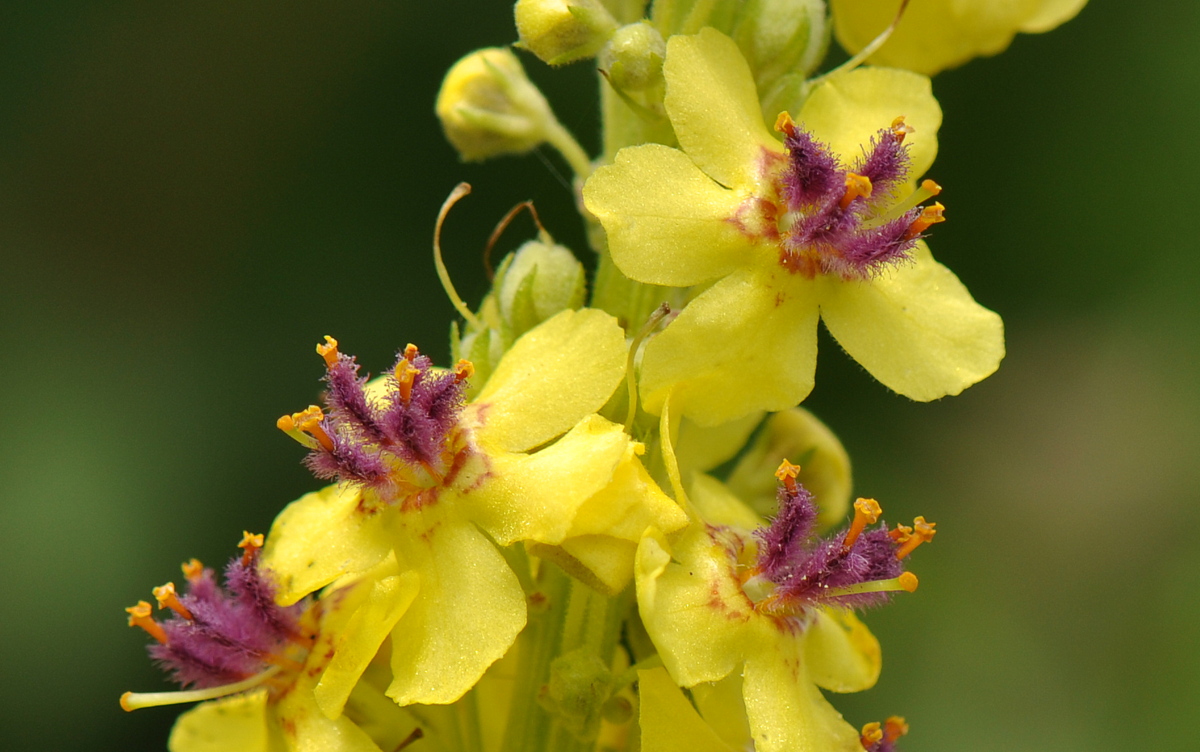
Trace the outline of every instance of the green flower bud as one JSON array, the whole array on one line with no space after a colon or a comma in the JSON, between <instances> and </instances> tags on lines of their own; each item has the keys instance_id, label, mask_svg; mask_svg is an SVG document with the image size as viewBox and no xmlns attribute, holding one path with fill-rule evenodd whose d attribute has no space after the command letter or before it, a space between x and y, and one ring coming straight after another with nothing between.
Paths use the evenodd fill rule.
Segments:
<instances>
[{"instance_id":1,"label":"green flower bud","mask_svg":"<svg viewBox=\"0 0 1200 752\"><path fill-rule=\"evenodd\" d=\"M734 493L753 507L761 516L775 515L777 482L774 473L784 458L801 467L797 480L811 492L820 510L818 518L819 525L826 528L841 522L849 506L851 490L851 471L849 458L842 444L827 426L805 409L797 407L772 415L767 421L762 431L731 473L727 485Z\"/></svg>"},{"instance_id":2,"label":"green flower bud","mask_svg":"<svg viewBox=\"0 0 1200 752\"><path fill-rule=\"evenodd\" d=\"M599 0L517 0L514 9L515 20L520 39L518 46L528 50L550 65L561 65L593 56L617 28L617 22Z\"/></svg>"},{"instance_id":3,"label":"green flower bud","mask_svg":"<svg viewBox=\"0 0 1200 752\"><path fill-rule=\"evenodd\" d=\"M721 31L735 40L749 64L760 92L765 94L783 76L793 73L803 78L819 64L827 51L831 32L824 0L714 0L710 2L695 0L659 0L654 6L653 21L664 36L697 33L702 27L709 26Z\"/></svg>"},{"instance_id":4,"label":"green flower bud","mask_svg":"<svg viewBox=\"0 0 1200 752\"><path fill-rule=\"evenodd\" d=\"M496 297L501 319L506 325L513 339L566 308L577 309L583 304L585 292L585 274L583 266L566 247L555 244L547 238L527 242L502 262L495 281Z\"/></svg>"},{"instance_id":5,"label":"green flower bud","mask_svg":"<svg viewBox=\"0 0 1200 752\"><path fill-rule=\"evenodd\" d=\"M543 693L538 699L541 705L556 716L561 724L582 739L594 739L612 690L613 676L607 665L596 655L583 647L566 653L554 659L551 665L549 681Z\"/></svg>"},{"instance_id":6,"label":"green flower bud","mask_svg":"<svg viewBox=\"0 0 1200 752\"><path fill-rule=\"evenodd\" d=\"M516 56L506 48L487 48L472 52L455 63L447 73L439 92L435 108L447 138L465 161L482 160L493 156L527 152L547 140L553 130L560 127L541 91L529 80Z\"/></svg>"},{"instance_id":7,"label":"green flower bud","mask_svg":"<svg viewBox=\"0 0 1200 752\"><path fill-rule=\"evenodd\" d=\"M806 76L822 61L828 48L830 32L824 0L749 0L738 15L731 34L749 63L761 94L781 77L790 74Z\"/></svg>"},{"instance_id":8,"label":"green flower bud","mask_svg":"<svg viewBox=\"0 0 1200 752\"><path fill-rule=\"evenodd\" d=\"M648 23L642 22L628 25L618 29L598 56L599 67L606 72L610 82L619 90L640 91L663 84L662 66L666 48L662 35Z\"/></svg>"}]
</instances>

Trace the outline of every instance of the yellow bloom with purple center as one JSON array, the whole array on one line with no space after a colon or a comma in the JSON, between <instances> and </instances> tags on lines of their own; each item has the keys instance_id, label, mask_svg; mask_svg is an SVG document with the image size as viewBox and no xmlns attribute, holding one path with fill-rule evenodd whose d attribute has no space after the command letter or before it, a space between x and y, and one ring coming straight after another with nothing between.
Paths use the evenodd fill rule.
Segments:
<instances>
[{"instance_id":1,"label":"yellow bloom with purple center","mask_svg":"<svg viewBox=\"0 0 1200 752\"><path fill-rule=\"evenodd\" d=\"M1088 0L911 0L904 9L893 32L886 41L869 59L872 63L904 68L930 75L962 64L977 56L995 55L1007 48L1017 33L1040 33L1050 31L1078 14ZM865 48L896 19L903 0L831 0L831 11L838 40L849 52L856 53Z\"/></svg>"},{"instance_id":2,"label":"yellow bloom with purple center","mask_svg":"<svg viewBox=\"0 0 1200 752\"><path fill-rule=\"evenodd\" d=\"M770 525L756 527L756 516L717 482L699 475L690 495L700 518L673 544L650 532L638 550L637 573L639 613L672 678L681 686L694 687L741 677L741 691L755 748L761 752L823 752L861 749L860 736L827 702L817 687L836 692L855 692L874 685L880 669L879 644L851 610L885 603L891 592L915 590L917 577L903 570L903 560L920 544L934 537L934 527L919 517L912 527L900 526L893 530L878 522L880 509L872 499L859 499L852 524L826 539L814 536L817 508L811 496L795 479L798 468L785 462L780 469L779 512Z\"/></svg>"},{"instance_id":3,"label":"yellow bloom with purple center","mask_svg":"<svg viewBox=\"0 0 1200 752\"><path fill-rule=\"evenodd\" d=\"M327 412L316 408L281 419L279 426L313 449L307 461L316 474L340 482L292 503L276 520L263 555L280 582L279 602L288 604L343 578L356 577L393 555L399 572L414 572L420 584L410 606L355 625L348 631L370 633L381 643L390 632L393 681L386 693L401 705L450 703L460 698L511 645L526 622L525 591L498 547L524 541L587 576L597 587L618 591L631 579L636 543L648 525L676 531L687 523L683 511L655 485L637 457L644 450L621 427L596 414L623 380L628 351L623 332L613 317L596 310L564 311L523 335L503 357L473 403L461 402L470 364L461 363L453 372L439 371L411 345L386 377L371 384L358 375L358 365L331 341L319 349L327 361ZM353 684L351 674L325 676L318 691L328 713L336 714Z\"/></svg>"},{"instance_id":4,"label":"yellow bloom with purple center","mask_svg":"<svg viewBox=\"0 0 1200 752\"><path fill-rule=\"evenodd\" d=\"M934 182L913 183L933 162L941 113L926 77L902 70L866 68L838 74L816 86L794 120L784 113L777 122L782 144L762 124L754 81L735 43L716 31L705 30L697 35L671 37L664 66L667 87L665 105L681 149L651 144L622 149L614 164L598 169L584 187L585 204L605 228L612 261L627 277L643 283L690 288L693 297L674 321L645 346L640 375L644 407L656 414L672 389L684 416L703 424L718 424L760 409L775 411L795 406L812 390L816 358L816 328L820 318L847 352L890 389L923 402L956 393L994 372L1005 351L1000 317L977 304L951 271L934 261L922 239L930 225L942 220L942 205L920 206L941 190Z\"/></svg>"},{"instance_id":5,"label":"yellow bloom with purple center","mask_svg":"<svg viewBox=\"0 0 1200 752\"><path fill-rule=\"evenodd\" d=\"M378 752L379 747L363 729L341 714L329 715L320 708L315 691L320 675L335 665L350 670L356 683L375 650L360 661L357 646L339 636L348 621L373 608L380 585L390 590L390 606L404 608L416 592L416 576L399 574L373 583L359 583L329 593L320 600L307 599L286 607L275 604L276 588L271 574L262 567L259 553L264 536L246 534L241 544L244 554L228 563L221 586L213 570L193 559L182 567L188 585L180 593L171 581L152 590L160 608L170 613L165 620L154 619L152 606L144 600L127 609L130 625L142 628L156 640L148 649L151 656L184 690L158 693L125 693L120 704L126 709L208 700L178 718L168 744L172 752L260 751L321 749L342 752Z\"/></svg>"}]
</instances>

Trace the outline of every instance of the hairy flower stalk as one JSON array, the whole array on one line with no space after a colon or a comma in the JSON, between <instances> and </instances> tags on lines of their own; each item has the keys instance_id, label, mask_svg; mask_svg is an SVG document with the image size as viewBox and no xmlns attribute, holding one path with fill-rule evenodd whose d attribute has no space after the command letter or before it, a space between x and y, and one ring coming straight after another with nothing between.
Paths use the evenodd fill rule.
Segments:
<instances>
[{"instance_id":1,"label":"hairy flower stalk","mask_svg":"<svg viewBox=\"0 0 1200 752\"><path fill-rule=\"evenodd\" d=\"M165 584L127 610L129 623L150 635L149 654L182 689L123 695L124 709L199 702L178 719L167 745L174 752L398 752L625 752L895 752L909 725L899 716L852 726L825 695L873 687L882 669L881 644L857 615L918 589L909 558L937 532L924 517L889 527L875 499L851 497L850 459L831 429L799 405L814 387L818 321L874 378L901 395L924 402L956 394L994 372L1004 354L1003 327L930 252L925 240L944 217L940 186L928 179L943 115L926 74L1003 48L1016 32L1045 31L1077 13L1084 0L974 3L793 0L522 0L514 6L519 47L551 65L596 65L601 89L603 152L594 158L567 132L512 50L494 47L466 54L445 76L435 107L448 139L465 161L517 155L549 144L567 161L596 262L590 285L583 260L553 239L529 201L503 219L484 255L519 208L531 208L539 232L497 264L488 294L473 308L455 291L442 256L441 226L470 185L456 186L434 221L434 267L455 309L447 368L409 343L375 379L330 336L315 347L324 365L320 403L278 418L277 427L308 450L302 462L325 485L284 506L266 536L246 534L223 576L193 560L184 566L185 585ZM850 60L818 74L835 31Z\"/></svg>"}]
</instances>

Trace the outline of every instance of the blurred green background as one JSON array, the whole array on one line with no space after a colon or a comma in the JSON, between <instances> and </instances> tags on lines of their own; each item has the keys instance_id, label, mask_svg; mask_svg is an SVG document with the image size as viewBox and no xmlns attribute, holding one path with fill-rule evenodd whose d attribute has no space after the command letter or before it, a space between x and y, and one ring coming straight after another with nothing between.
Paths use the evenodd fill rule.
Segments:
<instances>
[{"instance_id":1,"label":"blurred green background","mask_svg":"<svg viewBox=\"0 0 1200 752\"><path fill-rule=\"evenodd\" d=\"M533 197L553 234L586 254L556 156L462 166L442 138L431 108L441 74L461 53L514 39L507 3L267 2L237 8L179 3L7 3L0 32L0 291L4 430L0 430L0 566L6 591L0 626L0 714L4 749L162 750L175 709L120 712L119 693L163 687L122 611L194 556L216 565L230 556L243 528L264 531L285 502L314 487L296 446L273 427L275 417L313 401L322 369L311 347L329 333L376 372L409 340L444 360L451 309L436 284L429 246L435 210L456 181L469 180L476 190L453 214L444 238L452 274L469 301L485 290L479 256L491 226L513 203ZM877 497L896 519L925 513L943 533L918 559L922 590L867 618L885 647L885 672L876 690L834 700L855 725L899 712L913 723L905 750L1138 750L1194 747L1194 710L1200 703L1200 541L1196 537L1200 401L1196 386L1200 255L1188 180L1200 172L1200 4L1176 3L1146 12L1132 3L1094 2L1079 18L1049 35L1019 38L1008 52L938 76L934 86L947 114L935 176L951 219L934 232L934 252L1007 321L1009 356L997 375L958 398L921 406L885 392L826 340L810 406L841 434L856 464L856 491ZM566 125L595 148L595 84L585 65L553 72L526 58ZM520 219L509 247L529 231Z\"/></svg>"}]
</instances>

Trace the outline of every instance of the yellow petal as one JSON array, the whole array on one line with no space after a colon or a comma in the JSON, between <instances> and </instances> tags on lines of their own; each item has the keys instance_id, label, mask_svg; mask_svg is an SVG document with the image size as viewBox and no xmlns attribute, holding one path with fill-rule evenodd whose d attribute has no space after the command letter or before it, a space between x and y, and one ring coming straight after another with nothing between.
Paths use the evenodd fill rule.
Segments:
<instances>
[{"instance_id":1,"label":"yellow petal","mask_svg":"<svg viewBox=\"0 0 1200 752\"><path fill-rule=\"evenodd\" d=\"M801 638L781 637L773 640L762 639L753 641L754 650L747 657L744 674L743 692L748 716L757 752L862 752L859 735L826 700L808 675L804 660Z\"/></svg>"},{"instance_id":2,"label":"yellow petal","mask_svg":"<svg viewBox=\"0 0 1200 752\"><path fill-rule=\"evenodd\" d=\"M696 474L689 490L689 496L697 512L704 521L716 525L724 525L744 530L753 530L763 525L763 520L749 507L731 492L724 484L708 475Z\"/></svg>"},{"instance_id":3,"label":"yellow petal","mask_svg":"<svg viewBox=\"0 0 1200 752\"><path fill-rule=\"evenodd\" d=\"M749 193L726 189L707 177L684 152L654 143L623 149L617 154L615 163L599 168L586 182L583 193L586 208L603 224L612 260L625 275L639 282L672 286L690 286L726 275L756 250L748 237L730 222Z\"/></svg>"},{"instance_id":4,"label":"yellow petal","mask_svg":"<svg viewBox=\"0 0 1200 752\"><path fill-rule=\"evenodd\" d=\"M866 67L834 76L820 84L813 90L797 117L797 122L831 147L849 168L880 130L889 127L896 117L903 116L913 131L905 139L911 159L909 178L915 180L924 174L932 165L937 152L937 133L942 121L942 111L932 92L930 80L924 75L893 68Z\"/></svg>"},{"instance_id":5,"label":"yellow petal","mask_svg":"<svg viewBox=\"0 0 1200 752\"><path fill-rule=\"evenodd\" d=\"M748 66L736 44L726 36L707 27L695 36L673 36L669 39L663 71L667 86L664 103L681 147L700 169L719 183L732 188L752 189L757 184L763 150L778 153L783 149L766 128L761 117L757 90Z\"/></svg>"},{"instance_id":6,"label":"yellow petal","mask_svg":"<svg viewBox=\"0 0 1200 752\"><path fill-rule=\"evenodd\" d=\"M723 548L711 539L705 526L697 523L687 530L674 548L675 563L660 537L648 533L639 546L635 566L639 611L645 626L671 675L683 686L722 679L736 669L741 660L747 624L753 619L752 607L735 580Z\"/></svg>"},{"instance_id":7,"label":"yellow petal","mask_svg":"<svg viewBox=\"0 0 1200 752\"><path fill-rule=\"evenodd\" d=\"M1040 33L1048 31L1073 18L1081 11L1087 0L1042 0L1033 15L1025 20L1019 30L1028 33Z\"/></svg>"},{"instance_id":8,"label":"yellow petal","mask_svg":"<svg viewBox=\"0 0 1200 752\"><path fill-rule=\"evenodd\" d=\"M461 502L471 518L503 546L521 540L534 540L544 543L559 544L567 534L577 513L587 500L610 484L616 469L633 455L634 444L621 426L594 414L585 418L557 442L532 454L500 454L490 458L490 473L478 487L462 490Z\"/></svg>"},{"instance_id":9,"label":"yellow petal","mask_svg":"<svg viewBox=\"0 0 1200 752\"><path fill-rule=\"evenodd\" d=\"M849 456L837 437L824 423L801 406L773 414L767 421L753 443L741 456L726 481L729 490L759 514L774 515L777 507L778 482L774 475L782 460L786 459L801 466L797 480L811 492L819 507L818 524L826 529L842 522L849 507L852 484Z\"/></svg>"},{"instance_id":10,"label":"yellow petal","mask_svg":"<svg viewBox=\"0 0 1200 752\"><path fill-rule=\"evenodd\" d=\"M276 704L275 713L288 752L380 752L379 748L368 735L346 716L330 719L319 708L313 696L311 677L301 677L293 688Z\"/></svg>"},{"instance_id":11,"label":"yellow petal","mask_svg":"<svg viewBox=\"0 0 1200 752\"><path fill-rule=\"evenodd\" d=\"M681 508L660 489L637 457L630 451L613 474L611 482L582 505L571 524L569 535L605 535L637 543L646 529L652 526L664 533L671 533L684 528L689 520Z\"/></svg>"},{"instance_id":12,"label":"yellow petal","mask_svg":"<svg viewBox=\"0 0 1200 752\"><path fill-rule=\"evenodd\" d=\"M393 546L385 527L386 512L368 515L358 510L359 493L355 488L341 486L329 486L319 491L307 494L289 505L280 513L273 524L263 552L263 565L273 573L279 589L276 600L283 605L291 604L347 574L366 571L387 556Z\"/></svg>"},{"instance_id":13,"label":"yellow petal","mask_svg":"<svg viewBox=\"0 0 1200 752\"><path fill-rule=\"evenodd\" d=\"M1063 21L1070 17L1069 0L918 0L910 3L899 25L881 49L870 58L872 63L905 68L931 75L943 69L960 65L977 56L998 54L1008 46L1016 32L1028 24L1031 31L1048 29L1047 23L1056 17ZM837 38L844 47L853 52L861 50L891 23L901 0L832 0L831 5Z\"/></svg>"},{"instance_id":14,"label":"yellow petal","mask_svg":"<svg viewBox=\"0 0 1200 752\"><path fill-rule=\"evenodd\" d=\"M705 721L727 744L738 750L750 750L753 743L743 698L743 681L741 675L735 672L721 681L697 684L690 691L697 708Z\"/></svg>"},{"instance_id":15,"label":"yellow petal","mask_svg":"<svg viewBox=\"0 0 1200 752\"><path fill-rule=\"evenodd\" d=\"M683 415L701 426L718 424L739 418L757 410L779 411L796 405L811 391L815 367L817 309L811 283L774 266L740 269L696 297L666 329L646 345L641 366L642 405L651 413L659 413L669 390L674 387L674 403Z\"/></svg>"},{"instance_id":16,"label":"yellow petal","mask_svg":"<svg viewBox=\"0 0 1200 752\"><path fill-rule=\"evenodd\" d=\"M876 280L860 282L828 281L821 300L821 315L827 327L844 349L882 383L897 392L920 402L956 394L994 372L1004 355L1003 326L999 316L976 303L954 274L933 259L924 243L918 245L912 261L885 272Z\"/></svg>"},{"instance_id":17,"label":"yellow petal","mask_svg":"<svg viewBox=\"0 0 1200 752\"><path fill-rule=\"evenodd\" d=\"M645 752L733 752L734 748L723 741L709 725L703 720L663 668L638 671L638 681L640 705L641 749Z\"/></svg>"},{"instance_id":18,"label":"yellow petal","mask_svg":"<svg viewBox=\"0 0 1200 752\"><path fill-rule=\"evenodd\" d=\"M734 421L710 427L701 427L688 420L681 421L676 451L682 474L686 476L694 472L704 472L721 464L735 456L762 421L764 413L756 411Z\"/></svg>"},{"instance_id":19,"label":"yellow petal","mask_svg":"<svg viewBox=\"0 0 1200 752\"><path fill-rule=\"evenodd\" d=\"M476 436L482 444L515 452L526 451L564 433L586 416L602 407L624 377L627 349L623 330L612 315L594 309L563 311L520 337L503 357L471 408L472 418L480 423Z\"/></svg>"},{"instance_id":20,"label":"yellow petal","mask_svg":"<svg viewBox=\"0 0 1200 752\"><path fill-rule=\"evenodd\" d=\"M850 611L828 609L818 611L815 621L805 630L805 658L810 678L819 686L835 692L857 692L874 687L881 669L881 653L878 641L861 621Z\"/></svg>"},{"instance_id":21,"label":"yellow petal","mask_svg":"<svg viewBox=\"0 0 1200 752\"><path fill-rule=\"evenodd\" d=\"M407 610L418 590L418 575L409 571L363 583L359 586L366 592L366 598L353 612L343 627L338 630L334 645L335 652L313 692L317 703L326 716L332 719L340 715L355 685L397 622Z\"/></svg>"},{"instance_id":22,"label":"yellow petal","mask_svg":"<svg viewBox=\"0 0 1200 752\"><path fill-rule=\"evenodd\" d=\"M270 748L267 715L267 691L261 688L250 692L203 703L182 714L176 721L171 731L168 743L169 752L227 752L232 749L247 752L267 752Z\"/></svg>"},{"instance_id":23,"label":"yellow petal","mask_svg":"<svg viewBox=\"0 0 1200 752\"><path fill-rule=\"evenodd\" d=\"M399 704L442 704L456 701L479 680L487 668L507 651L526 622L525 597L519 582L495 546L469 522L453 520L447 515L437 514L436 510L403 515L408 532L400 538L398 557L402 569L413 568L421 579L417 597L392 631L392 682L386 693Z\"/></svg>"},{"instance_id":24,"label":"yellow petal","mask_svg":"<svg viewBox=\"0 0 1200 752\"><path fill-rule=\"evenodd\" d=\"M529 553L554 562L571 575L599 592L612 596L622 591L632 579L636 544L601 534L570 537L558 546L535 544L529 545Z\"/></svg>"}]
</instances>

